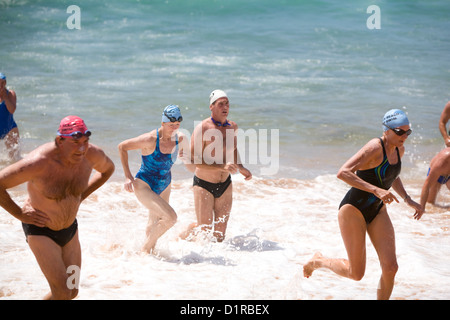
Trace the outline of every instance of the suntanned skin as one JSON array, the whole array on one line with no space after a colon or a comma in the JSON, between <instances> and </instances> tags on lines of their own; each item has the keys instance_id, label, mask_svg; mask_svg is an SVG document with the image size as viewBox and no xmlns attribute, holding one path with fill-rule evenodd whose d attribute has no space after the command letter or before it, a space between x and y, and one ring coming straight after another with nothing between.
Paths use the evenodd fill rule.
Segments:
<instances>
[{"instance_id":1,"label":"suntanned skin","mask_svg":"<svg viewBox=\"0 0 450 320\"><path fill-rule=\"evenodd\" d=\"M422 188L420 202L424 210L427 202L436 206L436 199L442 185L438 181L441 176L445 177L450 175L450 146L441 151L431 160L430 165L430 170ZM450 190L450 180L446 182L447 189Z\"/></svg>"},{"instance_id":2,"label":"suntanned skin","mask_svg":"<svg viewBox=\"0 0 450 320\"><path fill-rule=\"evenodd\" d=\"M49 228L56 231L65 229L72 225L76 217L81 202L107 181L114 171L114 164L99 147L89 143L89 137L83 137L78 140L67 138L57 137L54 142L44 144L33 151L25 158L0 171L0 205L13 216L24 223ZM50 299L73 299L78 293L78 289L69 289L66 282L68 278L67 268L74 265L81 268L81 251L77 232L75 236L62 248L46 236L28 235L27 241L37 260L41 269L48 281L51 291L45 298ZM9 195L6 190L27 182L28 197L23 207L19 206ZM91 176L93 169L97 172Z\"/></svg>"},{"instance_id":3,"label":"suntanned skin","mask_svg":"<svg viewBox=\"0 0 450 320\"><path fill-rule=\"evenodd\" d=\"M394 202L399 202L397 198L391 191L379 188L363 180L356 175L356 171L369 169L377 166L383 161L383 152L379 139L372 139L364 147L346 162L340 169L337 176L351 186L374 194L385 203L381 210L371 223L367 225L362 213L351 204L344 204L339 211L338 217L341 233L349 259L340 259L326 258L320 253L316 253L303 267L304 276L308 278L319 268L327 268L341 276L360 281L364 275L366 263L366 233L368 234L372 243L378 254L382 271L377 292L377 300L389 299L393 289L395 276L398 268L395 250L395 236L393 227L385 206ZM403 145L408 135L397 136L391 129L385 132L382 137L389 163L393 165L400 161L397 156L396 148L399 149L400 157L404 155L405 149ZM401 179L397 177L392 186L396 192L409 206L415 210L414 219L420 219L423 213L423 208L409 197L403 186ZM407 131L411 126L406 125L398 128Z\"/></svg>"},{"instance_id":4,"label":"suntanned skin","mask_svg":"<svg viewBox=\"0 0 450 320\"><path fill-rule=\"evenodd\" d=\"M191 140L191 152L192 158L195 164L195 175L200 179L213 183L218 183L226 181L229 175L239 173L245 177L245 180L250 180L252 176L251 172L238 162L239 157L237 149L236 134L238 127L234 121L229 121L230 126L218 126L209 118L205 119L198 125L194 129ZM196 226L200 226L203 231L213 232L213 235L218 242L224 241L228 222L232 206L232 183L223 194L218 198L214 198L210 192L201 187L197 186L193 186L197 223L191 225L186 233L180 237L185 238L192 234L193 230ZM210 105L211 117L216 121L222 123L226 123L230 108L228 98L224 97L219 99ZM218 144L221 144L223 155L217 155L216 153ZM223 139L217 142L216 139Z\"/></svg>"},{"instance_id":5,"label":"suntanned skin","mask_svg":"<svg viewBox=\"0 0 450 320\"><path fill-rule=\"evenodd\" d=\"M156 130L154 130L131 139L126 140L120 143L118 147L122 165L124 170L125 178L124 189L129 192L134 192L139 201L149 210L149 218L146 230L146 239L141 251L148 253L152 253L155 247L157 240L169 229L177 222L177 216L173 208L170 206L169 201L171 190L171 184L159 195L152 190L147 183L138 178L134 178L129 167L128 158L128 151L133 150L140 149L143 156L150 155L155 151L156 145ZM175 122L162 123L159 129L159 143L160 151L165 154L172 154L176 146L176 142L173 136L178 135L179 147L179 157L183 158L184 153L186 153L185 149L189 149L189 143L185 147L186 141L184 135L178 132L181 123L177 121Z\"/></svg>"},{"instance_id":6,"label":"suntanned skin","mask_svg":"<svg viewBox=\"0 0 450 320\"><path fill-rule=\"evenodd\" d=\"M447 124L450 119L450 100L445 106L441 114L440 120L439 123L439 130L444 140L446 147L450 147L450 138L449 133L447 130Z\"/></svg>"}]
</instances>

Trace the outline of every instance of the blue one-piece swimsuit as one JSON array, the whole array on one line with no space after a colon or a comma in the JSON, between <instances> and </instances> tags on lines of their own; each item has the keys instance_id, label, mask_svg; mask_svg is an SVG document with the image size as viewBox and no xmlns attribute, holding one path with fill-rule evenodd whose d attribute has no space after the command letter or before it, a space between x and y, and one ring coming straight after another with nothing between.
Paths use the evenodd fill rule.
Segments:
<instances>
[{"instance_id":1,"label":"blue one-piece swimsuit","mask_svg":"<svg viewBox=\"0 0 450 320\"><path fill-rule=\"evenodd\" d=\"M159 142L159 133L156 129L157 134L156 139L156 146L154 151L151 155L142 156L142 163L140 169L135 177L140 179L147 183L154 192L159 195L170 185L171 181L171 168L177 158L178 148L178 135L176 138L176 149L174 153L170 154L165 154L160 151Z\"/></svg>"},{"instance_id":2,"label":"blue one-piece swimsuit","mask_svg":"<svg viewBox=\"0 0 450 320\"><path fill-rule=\"evenodd\" d=\"M13 115L8 110L4 101L3 100L0 104L0 139L4 139L9 132L14 128L18 126L14 120Z\"/></svg>"}]
</instances>

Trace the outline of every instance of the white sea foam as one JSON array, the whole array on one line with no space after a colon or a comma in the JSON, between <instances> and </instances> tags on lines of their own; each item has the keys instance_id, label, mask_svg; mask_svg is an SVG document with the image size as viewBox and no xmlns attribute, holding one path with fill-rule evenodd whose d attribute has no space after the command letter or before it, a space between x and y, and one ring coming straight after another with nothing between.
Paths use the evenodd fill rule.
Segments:
<instances>
[{"instance_id":1,"label":"white sea foam","mask_svg":"<svg viewBox=\"0 0 450 320\"><path fill-rule=\"evenodd\" d=\"M402 162L402 178L409 193L417 200L431 159L444 146L437 125L448 96L448 51L448 1L401 3L391 1L380 4L383 20L381 31L366 28L366 6L349 2L323 1L173 1L129 2L116 0L86 1L81 4L81 30L68 30L66 8L58 1L24 1L0 0L1 15L0 28L8 37L0 38L0 68L8 77L8 87L17 91L18 103L14 117L19 127L23 156L42 144L53 140L59 121L69 114L77 114L84 119L93 133L90 141L104 149L116 164L115 176L81 205L79 215L80 235L83 252L80 299L136 298L141 299L374 299L380 271L377 257L369 241L366 276L358 283L319 269L309 280L302 277L301 267L317 250L328 256L342 257L346 255L337 224L337 207L348 187L333 176L340 166L369 140L381 134L381 116L390 108L405 107L413 126ZM190 176L178 166L173 167L174 185L171 201L178 214L178 222L157 244L158 257L142 255L139 250L143 242L147 214L132 194L125 193L119 181L123 179L117 148L119 142L159 127L163 107L172 103L181 105L184 119L182 128L192 132L194 123L209 116L208 93L217 88L225 89L230 98L230 120L236 121L242 130L279 129L280 167L277 175L245 182L234 176L234 203L226 241L219 244L204 240L190 242L179 240L178 236L195 218ZM412 211L402 203L389 206L397 237L397 251L400 267L392 298L397 299L449 299L448 209L431 208L421 221L412 220ZM27 245L19 222L0 209L0 299L40 299L48 290L48 286ZM135 173L140 164L140 155L130 152L130 166ZM26 189L22 186L11 191L18 201L24 201ZM0 140L0 168L10 164ZM448 205L449 192L445 188L438 200ZM259 174L261 167L260 163L249 166L255 176Z\"/></svg>"},{"instance_id":2,"label":"white sea foam","mask_svg":"<svg viewBox=\"0 0 450 320\"><path fill-rule=\"evenodd\" d=\"M178 236L195 218L191 179L173 181L171 202L178 215L178 223L159 239L156 248L156 256L141 253L147 219L147 213L132 194L124 192L121 183L109 182L84 202L80 208L78 217L80 238L83 255L79 299L375 299L380 270L376 254L368 239L367 266L365 278L358 282L342 278L326 270L317 270L310 279L302 278L302 267L317 250L330 257L346 257L337 222L337 206L347 189L346 185L329 174L312 180L281 179L269 180L256 177L249 183L234 175L234 202L226 238L223 243L212 243L207 235L194 241L179 240ZM430 212L420 221L413 220L411 210L402 203L390 206L389 210L396 232L398 261L400 266L392 299L448 299L450 279L449 265L449 209L429 208ZM0 253L2 261L0 265L0 299L40 299L48 290L48 285L27 245L19 222L1 209L0 220ZM19 203L25 199L25 187L18 187L10 192ZM408 189L412 196L417 198L419 191L417 187ZM440 196L439 203L448 205L450 199Z\"/></svg>"}]
</instances>

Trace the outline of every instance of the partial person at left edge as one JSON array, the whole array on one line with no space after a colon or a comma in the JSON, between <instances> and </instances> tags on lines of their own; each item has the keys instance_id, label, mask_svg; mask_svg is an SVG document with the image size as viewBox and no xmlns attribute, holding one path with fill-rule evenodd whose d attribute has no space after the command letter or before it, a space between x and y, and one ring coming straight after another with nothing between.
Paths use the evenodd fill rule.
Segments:
<instances>
[{"instance_id":1,"label":"partial person at left edge","mask_svg":"<svg viewBox=\"0 0 450 320\"><path fill-rule=\"evenodd\" d=\"M91 134L82 119L76 116L69 116L62 119L54 141L44 144L32 151L23 159L7 167L0 171L0 206L14 217L21 221L27 242L49 284L51 291L44 299L67 300L75 298L78 293L78 287L69 286L68 282L69 278L68 269L76 266L80 271L81 265L81 250L78 234L77 214L81 202L106 182L114 172L115 167L110 158L98 147L88 142ZM27 182L28 197L21 208L10 196L7 190ZM94 169L96 174L90 175Z\"/></svg>"},{"instance_id":2,"label":"partial person at left edge","mask_svg":"<svg viewBox=\"0 0 450 320\"><path fill-rule=\"evenodd\" d=\"M8 90L6 86L7 82L6 75L0 72L0 140L4 140L5 145L7 150L9 159L15 161L20 160L19 137L19 131L16 123L14 119L13 115L16 110L16 106L17 98L16 94L14 90Z\"/></svg>"},{"instance_id":3,"label":"partial person at left edge","mask_svg":"<svg viewBox=\"0 0 450 320\"><path fill-rule=\"evenodd\" d=\"M446 147L450 147L450 129L448 132L447 129L447 123L449 122L450 118L450 101L448 101L443 110L439 121L439 130L444 140Z\"/></svg>"}]
</instances>

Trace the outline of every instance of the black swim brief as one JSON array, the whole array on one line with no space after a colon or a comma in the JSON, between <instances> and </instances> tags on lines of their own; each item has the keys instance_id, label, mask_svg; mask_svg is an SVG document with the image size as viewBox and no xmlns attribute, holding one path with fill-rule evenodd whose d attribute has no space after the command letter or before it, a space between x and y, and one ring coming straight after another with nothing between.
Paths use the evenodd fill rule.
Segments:
<instances>
[{"instance_id":1,"label":"black swim brief","mask_svg":"<svg viewBox=\"0 0 450 320\"><path fill-rule=\"evenodd\" d=\"M229 175L227 179L223 182L217 183L213 183L200 179L196 176L194 174L193 182L193 186L198 186L210 192L214 197L215 198L220 198L230 185L232 181L231 180L231 175Z\"/></svg>"},{"instance_id":2,"label":"black swim brief","mask_svg":"<svg viewBox=\"0 0 450 320\"><path fill-rule=\"evenodd\" d=\"M78 226L76 218L72 225L65 229L60 230L56 231L45 227L39 227L35 225L22 223L23 230L26 236L31 235L35 235L46 236L52 240L61 247L63 247L69 242L70 242L77 232Z\"/></svg>"}]
</instances>

